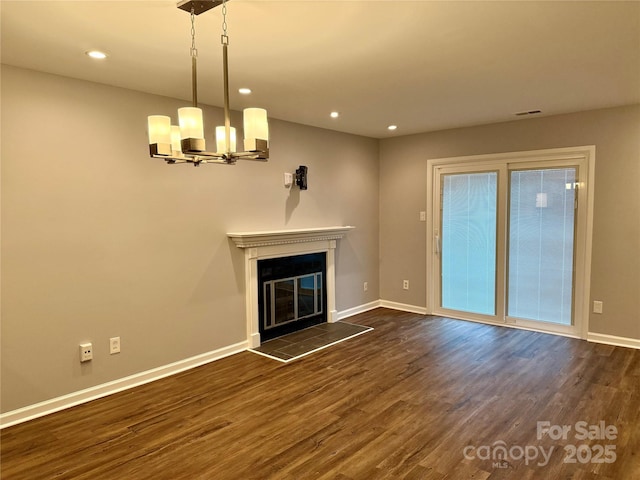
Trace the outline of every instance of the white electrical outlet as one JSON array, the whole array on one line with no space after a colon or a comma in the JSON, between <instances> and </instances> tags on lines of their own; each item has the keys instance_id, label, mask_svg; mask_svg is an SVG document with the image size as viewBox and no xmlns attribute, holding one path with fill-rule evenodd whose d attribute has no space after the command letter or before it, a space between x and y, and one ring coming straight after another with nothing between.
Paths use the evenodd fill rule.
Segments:
<instances>
[{"instance_id":1,"label":"white electrical outlet","mask_svg":"<svg viewBox=\"0 0 640 480\"><path fill-rule=\"evenodd\" d=\"M419 217L420 221L426 221L426 211L420 211Z\"/></svg>"},{"instance_id":2,"label":"white electrical outlet","mask_svg":"<svg viewBox=\"0 0 640 480\"><path fill-rule=\"evenodd\" d=\"M368 282L364 282L363 288L365 292L368 290Z\"/></svg>"},{"instance_id":3,"label":"white electrical outlet","mask_svg":"<svg viewBox=\"0 0 640 480\"><path fill-rule=\"evenodd\" d=\"M409 280L403 280L403 289L405 290L409 290Z\"/></svg>"},{"instance_id":4,"label":"white electrical outlet","mask_svg":"<svg viewBox=\"0 0 640 480\"><path fill-rule=\"evenodd\" d=\"M111 355L115 354L120 353L120 337L118 336L119 337L114 337L110 338L110 353Z\"/></svg>"},{"instance_id":5,"label":"white electrical outlet","mask_svg":"<svg viewBox=\"0 0 640 480\"><path fill-rule=\"evenodd\" d=\"M86 362L92 360L93 356L92 344L90 343L84 343L79 345L80 361L82 362Z\"/></svg>"},{"instance_id":6,"label":"white electrical outlet","mask_svg":"<svg viewBox=\"0 0 640 480\"><path fill-rule=\"evenodd\" d=\"M593 304L593 312L595 313L602 314L603 312L603 302L601 301L594 301Z\"/></svg>"}]
</instances>

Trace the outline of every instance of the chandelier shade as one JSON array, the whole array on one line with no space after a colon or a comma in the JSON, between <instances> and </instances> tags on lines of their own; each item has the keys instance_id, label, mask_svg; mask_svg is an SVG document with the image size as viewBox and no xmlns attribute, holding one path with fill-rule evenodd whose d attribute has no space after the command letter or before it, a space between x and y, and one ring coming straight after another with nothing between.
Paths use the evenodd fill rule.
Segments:
<instances>
[{"instance_id":1,"label":"chandelier shade","mask_svg":"<svg viewBox=\"0 0 640 480\"><path fill-rule=\"evenodd\" d=\"M162 115L153 115L148 117L148 129L149 141L151 149L151 155L171 155L171 121L170 117Z\"/></svg>"},{"instance_id":2,"label":"chandelier shade","mask_svg":"<svg viewBox=\"0 0 640 480\"><path fill-rule=\"evenodd\" d=\"M171 148L173 156L182 156L181 139L181 135L179 126L175 125L171 125Z\"/></svg>"},{"instance_id":3,"label":"chandelier shade","mask_svg":"<svg viewBox=\"0 0 640 480\"><path fill-rule=\"evenodd\" d=\"M225 152L227 148L226 141L226 126L216 126L216 152ZM229 151L236 151L236 129L230 126Z\"/></svg>"},{"instance_id":4,"label":"chandelier shade","mask_svg":"<svg viewBox=\"0 0 640 480\"><path fill-rule=\"evenodd\" d=\"M203 114L201 108L191 107L178 108L179 127L182 140L183 139L193 138L198 139L204 139Z\"/></svg>"},{"instance_id":5,"label":"chandelier shade","mask_svg":"<svg viewBox=\"0 0 640 480\"><path fill-rule=\"evenodd\" d=\"M258 141L264 141L268 142L269 138L269 130L267 118L267 110L260 108L245 108L243 114L244 138L244 146L245 150L254 150L258 149Z\"/></svg>"},{"instance_id":6,"label":"chandelier shade","mask_svg":"<svg viewBox=\"0 0 640 480\"><path fill-rule=\"evenodd\" d=\"M204 130L202 109L195 107L183 107L178 110L179 128L181 139L182 152L202 152L206 150L206 145L204 137Z\"/></svg>"}]
</instances>

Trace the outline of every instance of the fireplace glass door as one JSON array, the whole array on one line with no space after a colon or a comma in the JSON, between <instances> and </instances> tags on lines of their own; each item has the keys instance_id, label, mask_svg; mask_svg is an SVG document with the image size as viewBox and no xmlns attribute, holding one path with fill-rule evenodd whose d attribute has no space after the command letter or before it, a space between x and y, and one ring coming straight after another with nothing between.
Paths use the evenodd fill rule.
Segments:
<instances>
[{"instance_id":1,"label":"fireplace glass door","mask_svg":"<svg viewBox=\"0 0 640 480\"><path fill-rule=\"evenodd\" d=\"M288 323L311 317L323 313L322 302L322 272L312 274L290 278L268 281L263 283L264 294L263 329L267 330Z\"/></svg>"}]
</instances>

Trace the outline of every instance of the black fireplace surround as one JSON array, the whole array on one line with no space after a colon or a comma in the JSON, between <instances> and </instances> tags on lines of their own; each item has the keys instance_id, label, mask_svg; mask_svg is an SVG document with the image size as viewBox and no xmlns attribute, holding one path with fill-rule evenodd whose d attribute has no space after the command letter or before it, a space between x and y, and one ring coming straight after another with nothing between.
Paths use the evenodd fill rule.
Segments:
<instances>
[{"instance_id":1,"label":"black fireplace surround","mask_svg":"<svg viewBox=\"0 0 640 480\"><path fill-rule=\"evenodd\" d=\"M317 253L258 260L258 289L259 327L260 337L262 342L327 321L326 274L326 253Z\"/></svg>"}]
</instances>

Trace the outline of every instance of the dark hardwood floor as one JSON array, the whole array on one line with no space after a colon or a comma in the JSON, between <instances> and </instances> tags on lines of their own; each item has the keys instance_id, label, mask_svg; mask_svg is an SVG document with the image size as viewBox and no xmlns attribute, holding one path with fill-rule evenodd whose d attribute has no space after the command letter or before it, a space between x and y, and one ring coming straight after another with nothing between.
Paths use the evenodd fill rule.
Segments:
<instances>
[{"instance_id":1,"label":"dark hardwood floor","mask_svg":"<svg viewBox=\"0 0 640 480\"><path fill-rule=\"evenodd\" d=\"M444 479L596 479L625 480L640 479L640 351L513 329L379 309L353 317L348 322L373 326L376 330L287 364L246 352L140 387L3 430L1 438L1 479L137 479L293 479L297 480ZM576 439L583 430L578 422L590 425L617 429L617 438ZM537 434L537 421L570 428L564 440ZM550 455L545 465L541 450ZM592 436L602 436L591 427Z\"/></svg>"}]
</instances>

